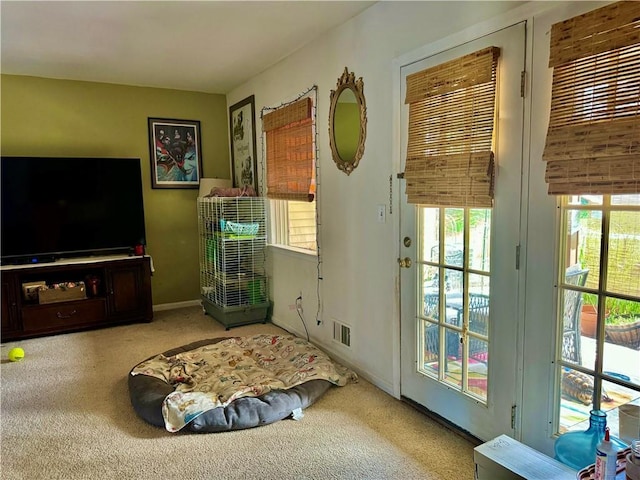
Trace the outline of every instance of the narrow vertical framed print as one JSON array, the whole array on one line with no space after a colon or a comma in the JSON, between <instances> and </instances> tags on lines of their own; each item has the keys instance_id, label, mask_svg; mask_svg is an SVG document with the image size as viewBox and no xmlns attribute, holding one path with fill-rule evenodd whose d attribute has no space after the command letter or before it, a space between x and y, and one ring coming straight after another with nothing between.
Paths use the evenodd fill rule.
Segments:
<instances>
[{"instance_id":1,"label":"narrow vertical framed print","mask_svg":"<svg viewBox=\"0 0 640 480\"><path fill-rule=\"evenodd\" d=\"M233 181L233 186L241 188L251 186L258 195L256 148L255 115L255 100L253 95L233 105L229 109L230 133L231 155L231 173Z\"/></svg>"}]
</instances>

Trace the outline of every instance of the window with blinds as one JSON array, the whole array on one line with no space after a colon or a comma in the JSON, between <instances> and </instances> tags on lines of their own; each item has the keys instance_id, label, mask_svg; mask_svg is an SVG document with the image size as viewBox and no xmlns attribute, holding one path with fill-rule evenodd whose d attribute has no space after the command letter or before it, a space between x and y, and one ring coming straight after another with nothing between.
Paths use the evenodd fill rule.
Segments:
<instances>
[{"instance_id":1,"label":"window with blinds","mask_svg":"<svg viewBox=\"0 0 640 480\"><path fill-rule=\"evenodd\" d=\"M277 109L263 117L263 129L266 135L267 198L275 199L305 201L313 201L315 196L315 161L313 136L312 103L311 98L307 97Z\"/></svg>"},{"instance_id":2,"label":"window with blinds","mask_svg":"<svg viewBox=\"0 0 640 480\"><path fill-rule=\"evenodd\" d=\"M489 47L462 57L407 76L405 104L409 104L409 122L407 156L405 168L406 191L408 203L437 206L476 207L491 207L493 202L494 164L493 144L497 75L497 63L500 51L498 47Z\"/></svg>"},{"instance_id":3,"label":"window with blinds","mask_svg":"<svg viewBox=\"0 0 640 480\"><path fill-rule=\"evenodd\" d=\"M546 162L546 178L549 194L558 195L583 194L620 194L640 192L640 34L640 2L618 2L559 23L552 25L549 67L553 68L552 96L549 125L543 158Z\"/></svg>"},{"instance_id":4,"label":"window with blinds","mask_svg":"<svg viewBox=\"0 0 640 480\"><path fill-rule=\"evenodd\" d=\"M316 191L315 136L315 117L312 97L305 97L278 108L263 116L263 129L265 137L267 196L270 200L272 244L310 252L317 252L317 227L315 195Z\"/></svg>"},{"instance_id":5,"label":"window with blinds","mask_svg":"<svg viewBox=\"0 0 640 480\"><path fill-rule=\"evenodd\" d=\"M606 406L609 414L618 415L624 405L637 398L640 391L636 364L619 354L635 348L627 334L636 318L640 319L640 295L637 271L632 260L640 251L640 8L640 2L617 2L553 25L551 29L549 66L553 69L550 114L546 142L542 158L546 161L546 178L549 194L558 195L562 221L558 232L560 249L558 275L556 280L558 337L557 342L556 428L558 433L581 429L589 411ZM577 384L591 387L578 398L572 389ZM619 435L616 423L612 422L612 435ZM611 398L621 399L610 405Z\"/></svg>"}]
</instances>

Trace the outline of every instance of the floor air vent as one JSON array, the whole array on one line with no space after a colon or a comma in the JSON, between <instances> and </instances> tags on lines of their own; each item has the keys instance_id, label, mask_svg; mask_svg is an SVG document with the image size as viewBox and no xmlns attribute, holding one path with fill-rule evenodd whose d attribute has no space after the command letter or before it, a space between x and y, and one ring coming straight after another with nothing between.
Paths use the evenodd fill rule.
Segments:
<instances>
[{"instance_id":1,"label":"floor air vent","mask_svg":"<svg viewBox=\"0 0 640 480\"><path fill-rule=\"evenodd\" d=\"M351 342L350 333L350 327L339 322L334 320L334 324L333 335L334 340L350 348L350 340Z\"/></svg>"}]
</instances>

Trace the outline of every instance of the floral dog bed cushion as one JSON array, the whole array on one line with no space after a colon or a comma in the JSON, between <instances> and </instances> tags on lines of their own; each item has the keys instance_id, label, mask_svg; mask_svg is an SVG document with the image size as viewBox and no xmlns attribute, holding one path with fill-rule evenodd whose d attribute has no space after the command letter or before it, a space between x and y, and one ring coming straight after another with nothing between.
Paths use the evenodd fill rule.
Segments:
<instances>
[{"instance_id":1,"label":"floral dog bed cushion","mask_svg":"<svg viewBox=\"0 0 640 480\"><path fill-rule=\"evenodd\" d=\"M186 429L199 432L213 432L243 429L271 423L291 416L295 417L324 393L331 385L342 386L358 379L355 373L331 360L327 355L309 342L291 335L273 335L263 334L246 337L228 337L204 340L173 349L145 360L131 370L128 379L131 402L138 415L153 425L164 426L170 433Z\"/></svg>"}]
</instances>

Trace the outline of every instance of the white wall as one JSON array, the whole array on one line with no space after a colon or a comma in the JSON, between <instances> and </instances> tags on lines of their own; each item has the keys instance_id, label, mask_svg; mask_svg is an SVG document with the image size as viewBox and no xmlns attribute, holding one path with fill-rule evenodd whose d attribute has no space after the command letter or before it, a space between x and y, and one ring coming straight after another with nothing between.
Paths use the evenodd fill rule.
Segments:
<instances>
[{"instance_id":1,"label":"white wall","mask_svg":"<svg viewBox=\"0 0 640 480\"><path fill-rule=\"evenodd\" d=\"M320 287L323 323L317 327L315 320L317 308L317 262L273 249L269 252L270 279L274 304L273 322L302 335L305 330L295 310L290 308L302 288L304 313L311 339L336 355L386 391L394 392L394 368L398 320L396 286L398 246L396 236L398 195L404 194L396 190L393 144L394 126L392 98L393 60L400 55L518 6L523 2L380 2L325 36L314 41L229 94L226 102L231 105L251 94L255 94L257 115L264 106L272 107L293 99L312 85L318 86L317 121L320 171L318 202L322 224L320 228L323 279ZM349 176L338 170L331 157L328 134L329 97L345 67L363 78L368 120L365 153L357 169ZM352 326L352 348L346 350L332 341L332 318ZM387 205L387 221L383 224L376 222L376 211L379 204ZM393 213L389 214L390 193L389 178L394 177ZM258 159L263 149L258 140Z\"/></svg>"},{"instance_id":2,"label":"white wall","mask_svg":"<svg viewBox=\"0 0 640 480\"><path fill-rule=\"evenodd\" d=\"M318 86L319 197L321 246L323 279L320 286L323 324L315 325L317 305L317 264L305 257L270 249L269 263L275 323L304 336L305 331L295 310L290 307L302 289L306 323L312 340L386 391L398 396L399 325L397 286L399 239L398 204L403 192L397 190L395 177L399 164L399 109L397 93L398 64L422 51L429 54L454 46L468 35L488 33L487 25L496 30L522 20L528 20L526 123L523 175L525 194L522 241L524 292L520 297L519 342L521 378L521 434L526 443L550 454L553 387L555 329L556 228L555 199L547 196L541 156L545 141L551 86L551 71L548 67L549 35L551 24L593 9L608 2L474 2L380 2L230 93L227 100L230 105L254 93L258 112L264 106L276 106L295 97L314 84ZM368 118L366 149L360 165L349 177L338 170L331 158L328 135L329 94L345 66L363 78ZM332 342L332 318L352 326L352 349L346 349ZM378 204L390 205L389 176L393 176L393 212L382 225L375 220Z\"/></svg>"}]
</instances>

